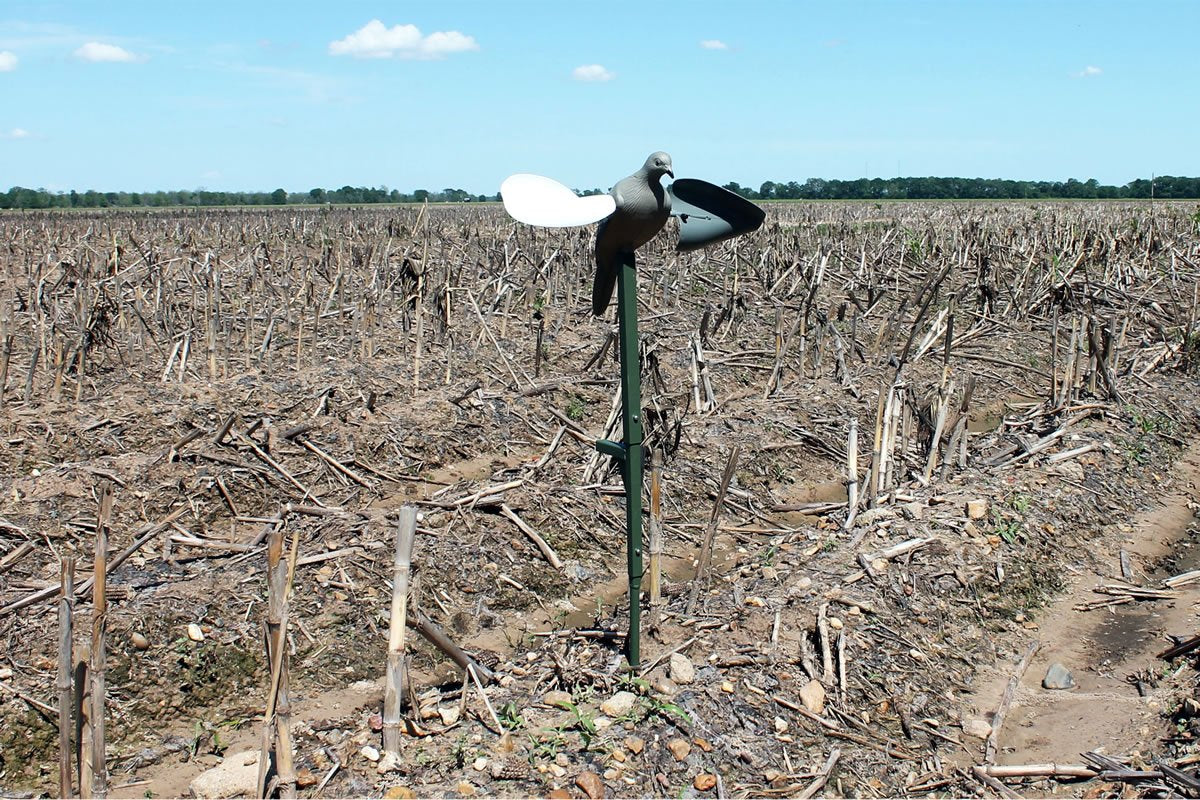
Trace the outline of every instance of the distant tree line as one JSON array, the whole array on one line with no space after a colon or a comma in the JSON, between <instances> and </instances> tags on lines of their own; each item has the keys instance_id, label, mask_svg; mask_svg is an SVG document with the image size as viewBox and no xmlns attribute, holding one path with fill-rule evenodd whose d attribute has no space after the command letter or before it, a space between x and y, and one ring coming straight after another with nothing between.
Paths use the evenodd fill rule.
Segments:
<instances>
[{"instance_id":1,"label":"distant tree line","mask_svg":"<svg viewBox=\"0 0 1200 800\"><path fill-rule=\"evenodd\" d=\"M883 179L830 180L811 178L802 183L765 181L758 190L731 182L723 187L751 199L770 200L860 199L865 200L906 199L1135 199L1153 198L1170 199L1200 198L1200 178L1158 176L1152 179L1136 179L1122 186L1101 185L1097 180L1033 181L975 178L912 177Z\"/></svg>"},{"instance_id":2,"label":"distant tree line","mask_svg":"<svg viewBox=\"0 0 1200 800\"><path fill-rule=\"evenodd\" d=\"M910 177L845 180L810 178L801 183L765 181L757 190L731 182L724 187L752 200L831 200L974 199L1048 199L1067 198L1090 199L1200 199L1200 178L1161 176L1150 179L1139 178L1121 186L1101 185L1097 180L1033 181L974 178ZM365 204L423 202L483 202L500 200L499 195L472 194L462 189L447 188L437 192L421 189L408 193L380 188L346 186L336 189L314 188L307 192L288 192L281 188L270 192L227 192L202 189L146 192L112 192L84 191L56 192L18 187L0 193L0 209L211 206L322 204ZM602 193L599 188L581 192L586 195Z\"/></svg>"},{"instance_id":3,"label":"distant tree line","mask_svg":"<svg viewBox=\"0 0 1200 800\"><path fill-rule=\"evenodd\" d=\"M270 192L238 192L212 191L203 189L145 192L113 192L83 191L57 192L13 186L8 192L0 192L0 209L15 209L210 206L244 206L304 204L366 204L420 202L482 202L498 200L499 196L473 195L461 189L447 188L438 193L420 188L408 194L394 189L344 186L339 189L314 188L307 192L288 192L281 188Z\"/></svg>"}]
</instances>

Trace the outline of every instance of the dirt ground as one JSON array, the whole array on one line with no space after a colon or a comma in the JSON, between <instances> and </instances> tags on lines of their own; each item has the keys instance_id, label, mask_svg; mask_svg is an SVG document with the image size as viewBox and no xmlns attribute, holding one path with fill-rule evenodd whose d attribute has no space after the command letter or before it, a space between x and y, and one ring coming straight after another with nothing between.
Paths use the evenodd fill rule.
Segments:
<instances>
[{"instance_id":1,"label":"dirt ground","mask_svg":"<svg viewBox=\"0 0 1200 800\"><path fill-rule=\"evenodd\" d=\"M78 582L91 576L101 494L111 487L106 684L110 797L187 796L202 773L259 749L270 676L263 645L267 533L277 529L297 555L287 634L295 759L300 796L991 796L998 792L1128 797L1182 792L1198 760L1195 653L1164 661L1158 653L1196 634L1200 582L1162 583L1198 568L1200 210L1193 204L904 204L771 204L763 230L703 254L674 255L667 233L640 254L643 385L649 444L662 453L663 601L646 612L639 669L622 660L627 618L623 487L594 439L619 436L612 320L590 317L588 231L531 231L491 207L3 215L0 279L0 638L0 795L58 793L58 597L60 557L76 557ZM380 729L397 510L410 503L420 510L409 602L497 678L480 689L441 650L409 631L413 696L400 760L382 772ZM1139 778L991 777L984 766L1082 763L1089 750L1153 774ZM74 656L82 657L92 629L90 592L77 593ZM1070 671L1074 689L1041 687L1054 662ZM695 578L708 527L715 531L710 571ZM542 537L562 564L555 569L521 525ZM858 435L853 481L847 461L852 420ZM848 483L862 500L848 510Z\"/></svg>"}]
</instances>

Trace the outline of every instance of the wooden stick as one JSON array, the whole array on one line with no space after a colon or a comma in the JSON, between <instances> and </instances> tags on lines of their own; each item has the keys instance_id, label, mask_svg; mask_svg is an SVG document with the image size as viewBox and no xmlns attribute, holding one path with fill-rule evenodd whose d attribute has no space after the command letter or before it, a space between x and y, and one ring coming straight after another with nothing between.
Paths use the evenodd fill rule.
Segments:
<instances>
[{"instance_id":1,"label":"wooden stick","mask_svg":"<svg viewBox=\"0 0 1200 800\"><path fill-rule=\"evenodd\" d=\"M363 478L323 451L307 439L302 439L298 442L308 450L316 455L333 469L362 486L369 488L370 484Z\"/></svg>"},{"instance_id":2,"label":"wooden stick","mask_svg":"<svg viewBox=\"0 0 1200 800\"><path fill-rule=\"evenodd\" d=\"M496 680L493 672L476 661L448 637L441 628L418 612L408 616L407 621L408 626L418 633L448 656L461 668L465 670L469 667L474 671L475 675L485 681L490 682Z\"/></svg>"},{"instance_id":3,"label":"wooden stick","mask_svg":"<svg viewBox=\"0 0 1200 800\"><path fill-rule=\"evenodd\" d=\"M795 796L800 800L807 800L817 795L826 784L841 755L841 750L835 747L830 754L827 760L815 778L801 793Z\"/></svg>"},{"instance_id":4,"label":"wooden stick","mask_svg":"<svg viewBox=\"0 0 1200 800\"><path fill-rule=\"evenodd\" d=\"M998 748L998 736L1009 708L1022 678L1041 642L1034 641L1028 647L1024 655L1012 675L993 718L992 728L985 742L985 764L990 765L994 763Z\"/></svg>"},{"instance_id":5,"label":"wooden stick","mask_svg":"<svg viewBox=\"0 0 1200 800\"><path fill-rule=\"evenodd\" d=\"M56 687L58 691L59 759L60 798L72 798L72 769L73 765L71 735L73 695L72 674L72 629L74 605L74 582L75 556L64 556L61 561L60 597L58 611L59 633L58 669Z\"/></svg>"},{"instance_id":6,"label":"wooden stick","mask_svg":"<svg viewBox=\"0 0 1200 800\"><path fill-rule=\"evenodd\" d=\"M383 718L383 751L398 757L400 753L402 724L401 708L405 692L405 643L408 591L412 551L418 519L416 509L411 506L403 506L400 511L399 525L396 535L396 545L393 568L393 582L385 686Z\"/></svg>"},{"instance_id":7,"label":"wooden stick","mask_svg":"<svg viewBox=\"0 0 1200 800\"><path fill-rule=\"evenodd\" d=\"M981 782L1008 800L1024 800L1021 796L1006 786L995 778L987 774L985 767L976 765L972 769L972 774Z\"/></svg>"},{"instance_id":8,"label":"wooden stick","mask_svg":"<svg viewBox=\"0 0 1200 800\"><path fill-rule=\"evenodd\" d=\"M827 684L833 683L834 677L833 657L830 642L830 630L827 617L828 603L823 603L818 607L817 620L817 632L822 658L822 675L821 682Z\"/></svg>"},{"instance_id":9,"label":"wooden stick","mask_svg":"<svg viewBox=\"0 0 1200 800\"><path fill-rule=\"evenodd\" d=\"M556 569L563 569L563 563L552 547L533 529L526 523L506 504L501 503L501 513L516 524L519 529L533 541L547 561Z\"/></svg>"}]
</instances>

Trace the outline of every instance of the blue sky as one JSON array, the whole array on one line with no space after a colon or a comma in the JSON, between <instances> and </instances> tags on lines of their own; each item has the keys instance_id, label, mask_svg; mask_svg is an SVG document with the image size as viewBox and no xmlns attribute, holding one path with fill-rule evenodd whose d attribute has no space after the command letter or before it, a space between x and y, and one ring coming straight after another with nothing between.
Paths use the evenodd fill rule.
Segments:
<instances>
[{"instance_id":1,"label":"blue sky","mask_svg":"<svg viewBox=\"0 0 1200 800\"><path fill-rule=\"evenodd\" d=\"M1200 47L1200 1L875 2L580 0L408 0L404 2L129 1L1 0L0 5L0 189L12 186L138 191L180 188L269 190L362 185L494 193L507 174L524 171L545 174L578 188L607 188L658 148L672 153L677 175L757 187L764 180L922 175L1040 179L1091 178L1120 185L1142 175L1200 175Z\"/></svg>"}]
</instances>

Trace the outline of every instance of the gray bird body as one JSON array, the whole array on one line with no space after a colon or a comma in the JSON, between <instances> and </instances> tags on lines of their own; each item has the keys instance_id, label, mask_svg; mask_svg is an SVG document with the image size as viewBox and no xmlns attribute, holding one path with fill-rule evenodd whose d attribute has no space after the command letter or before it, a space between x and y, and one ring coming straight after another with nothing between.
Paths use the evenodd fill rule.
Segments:
<instances>
[{"instance_id":1,"label":"gray bird body","mask_svg":"<svg viewBox=\"0 0 1200 800\"><path fill-rule=\"evenodd\" d=\"M641 169L618 182L610 191L616 203L616 210L600 223L595 244L596 276L593 286L593 314L602 315L609 304L620 265L627 258L632 258L636 249L647 243L662 229L670 215L672 199L659 182L664 173L674 178L670 156L663 152L657 152L648 157Z\"/></svg>"}]
</instances>

